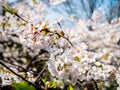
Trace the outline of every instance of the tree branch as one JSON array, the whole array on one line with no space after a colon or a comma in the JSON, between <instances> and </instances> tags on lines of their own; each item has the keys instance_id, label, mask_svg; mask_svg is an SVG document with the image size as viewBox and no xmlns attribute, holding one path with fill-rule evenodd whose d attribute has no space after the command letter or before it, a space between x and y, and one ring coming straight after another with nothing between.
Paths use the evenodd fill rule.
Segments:
<instances>
[{"instance_id":1,"label":"tree branch","mask_svg":"<svg viewBox=\"0 0 120 90\"><path fill-rule=\"evenodd\" d=\"M95 80L93 79L91 79L95 85L96 90L99 90L98 86Z\"/></svg>"},{"instance_id":2,"label":"tree branch","mask_svg":"<svg viewBox=\"0 0 120 90\"><path fill-rule=\"evenodd\" d=\"M46 64L41 71L39 73L35 81L35 83L38 81L44 71L46 70L47 66Z\"/></svg>"},{"instance_id":3,"label":"tree branch","mask_svg":"<svg viewBox=\"0 0 120 90\"><path fill-rule=\"evenodd\" d=\"M10 71L14 74L19 77L23 80L31 85L40 89L41 88L37 85L27 80L23 77L15 72L6 65L0 60L0 64Z\"/></svg>"}]
</instances>

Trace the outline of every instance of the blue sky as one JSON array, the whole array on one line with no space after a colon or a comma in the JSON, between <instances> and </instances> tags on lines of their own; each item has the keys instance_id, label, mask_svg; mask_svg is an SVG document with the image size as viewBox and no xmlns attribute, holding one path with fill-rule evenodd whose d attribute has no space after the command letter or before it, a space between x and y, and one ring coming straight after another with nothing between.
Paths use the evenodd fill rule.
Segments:
<instances>
[{"instance_id":1,"label":"blue sky","mask_svg":"<svg viewBox=\"0 0 120 90\"><path fill-rule=\"evenodd\" d=\"M42 0L47 6L46 10L45 11L45 18L49 20L47 21L55 21L59 19L61 17L65 18L63 19L67 21L65 22L68 23L71 25L71 22L69 21L72 14L76 15L78 17L76 18L83 19L90 19L94 10L100 10L103 14L104 12L104 17L102 21L110 19L118 18L120 15L119 9L120 7L120 0L65 0L67 1L58 5L54 6L46 2L45 1L47 0ZM7 0L11 3L15 1L18 1L16 0ZM25 0L28 1L30 0Z\"/></svg>"}]
</instances>

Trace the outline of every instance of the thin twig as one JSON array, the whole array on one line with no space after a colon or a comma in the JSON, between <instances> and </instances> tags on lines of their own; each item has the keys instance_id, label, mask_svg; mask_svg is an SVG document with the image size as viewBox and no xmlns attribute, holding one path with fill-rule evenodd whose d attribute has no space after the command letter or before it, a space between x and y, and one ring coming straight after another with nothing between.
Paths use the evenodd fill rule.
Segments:
<instances>
[{"instance_id":1,"label":"thin twig","mask_svg":"<svg viewBox=\"0 0 120 90\"><path fill-rule=\"evenodd\" d=\"M74 46L70 41L69 39L64 36L59 34L59 33L51 31L47 28L45 29L43 29L39 32L46 31L48 33L50 33L54 35L58 35L58 36L63 38L68 41L71 46L73 47Z\"/></svg>"},{"instance_id":2,"label":"thin twig","mask_svg":"<svg viewBox=\"0 0 120 90\"><path fill-rule=\"evenodd\" d=\"M94 82L96 89L97 90L99 90L98 86L95 80L94 79L90 79Z\"/></svg>"},{"instance_id":3,"label":"thin twig","mask_svg":"<svg viewBox=\"0 0 120 90\"><path fill-rule=\"evenodd\" d=\"M10 71L14 74L19 77L23 80L31 85L40 89L41 88L37 85L27 80L23 77L15 72L6 65L0 60L0 64Z\"/></svg>"},{"instance_id":4,"label":"thin twig","mask_svg":"<svg viewBox=\"0 0 120 90\"><path fill-rule=\"evenodd\" d=\"M35 81L35 83L38 81L44 71L46 70L47 66L46 64L44 67L39 73Z\"/></svg>"},{"instance_id":5,"label":"thin twig","mask_svg":"<svg viewBox=\"0 0 120 90\"><path fill-rule=\"evenodd\" d=\"M51 31L50 30L51 33L56 34L60 37L61 37L68 41L73 48L73 45L70 41L69 39L64 36L60 35L59 33L55 33Z\"/></svg>"},{"instance_id":6,"label":"thin twig","mask_svg":"<svg viewBox=\"0 0 120 90\"><path fill-rule=\"evenodd\" d=\"M27 23L29 22L22 17L16 13L14 15L16 16Z\"/></svg>"},{"instance_id":7,"label":"thin twig","mask_svg":"<svg viewBox=\"0 0 120 90\"><path fill-rule=\"evenodd\" d=\"M46 51L42 49L41 49L37 55L36 55L31 59L26 67L26 69L30 69L29 68L34 60L36 60L38 56L42 54L43 53L48 52Z\"/></svg>"},{"instance_id":8,"label":"thin twig","mask_svg":"<svg viewBox=\"0 0 120 90\"><path fill-rule=\"evenodd\" d=\"M9 62L5 60L3 60L4 62L9 64L13 66L13 67L17 67L20 68L25 71L29 71L28 70L19 65L12 63ZM37 75L33 70L32 72L29 73L36 75Z\"/></svg>"},{"instance_id":9,"label":"thin twig","mask_svg":"<svg viewBox=\"0 0 120 90\"><path fill-rule=\"evenodd\" d=\"M15 10L9 6L8 5L6 6L2 5L3 10L5 10L5 11L10 13L11 14L16 16L27 23L29 22L23 18L18 14L16 10Z\"/></svg>"}]
</instances>

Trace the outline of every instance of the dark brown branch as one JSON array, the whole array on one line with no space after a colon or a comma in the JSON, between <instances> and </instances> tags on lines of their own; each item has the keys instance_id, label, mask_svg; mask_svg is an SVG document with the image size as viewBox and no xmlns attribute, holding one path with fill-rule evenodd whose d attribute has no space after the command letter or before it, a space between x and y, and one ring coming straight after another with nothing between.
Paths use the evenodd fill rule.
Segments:
<instances>
[{"instance_id":1,"label":"dark brown branch","mask_svg":"<svg viewBox=\"0 0 120 90\"><path fill-rule=\"evenodd\" d=\"M37 82L45 70L46 70L47 66L46 64L41 71L39 73L35 81L35 84Z\"/></svg>"},{"instance_id":2,"label":"dark brown branch","mask_svg":"<svg viewBox=\"0 0 120 90\"><path fill-rule=\"evenodd\" d=\"M27 23L29 22L22 17L16 13L14 15L16 16Z\"/></svg>"},{"instance_id":3,"label":"dark brown branch","mask_svg":"<svg viewBox=\"0 0 120 90\"><path fill-rule=\"evenodd\" d=\"M29 22L23 18L18 14L16 10L15 10L9 6L8 5L6 6L2 5L2 9L5 11L10 13L11 14L16 16L27 23Z\"/></svg>"},{"instance_id":4,"label":"dark brown branch","mask_svg":"<svg viewBox=\"0 0 120 90\"><path fill-rule=\"evenodd\" d=\"M9 64L13 66L11 67L16 67L20 68L24 71L28 71L28 70L19 65L14 64L9 62L5 60L3 60L4 62ZM37 75L33 70L32 72L29 73L36 75Z\"/></svg>"},{"instance_id":5,"label":"dark brown branch","mask_svg":"<svg viewBox=\"0 0 120 90\"><path fill-rule=\"evenodd\" d=\"M34 60L36 60L38 56L42 54L43 53L48 52L46 51L42 49L41 49L37 55L36 55L31 59L26 67L26 69L30 69L29 68Z\"/></svg>"},{"instance_id":6,"label":"dark brown branch","mask_svg":"<svg viewBox=\"0 0 120 90\"><path fill-rule=\"evenodd\" d=\"M14 74L19 77L23 80L31 85L40 89L41 88L37 85L27 80L23 77L15 72L6 65L0 60L0 64L10 71Z\"/></svg>"},{"instance_id":7,"label":"dark brown branch","mask_svg":"<svg viewBox=\"0 0 120 90\"><path fill-rule=\"evenodd\" d=\"M91 79L95 85L96 90L99 90L98 86L95 80L93 79Z\"/></svg>"},{"instance_id":8,"label":"dark brown branch","mask_svg":"<svg viewBox=\"0 0 120 90\"><path fill-rule=\"evenodd\" d=\"M69 42L72 47L73 45L70 41L69 39L64 36L60 35L59 33L55 33L51 31L50 30L51 33L56 34L60 37L64 38L65 39Z\"/></svg>"},{"instance_id":9,"label":"dark brown branch","mask_svg":"<svg viewBox=\"0 0 120 90\"><path fill-rule=\"evenodd\" d=\"M68 41L71 46L73 47L73 45L70 41L69 39L64 36L63 36L56 32L50 31L50 30L46 28L47 29L43 29L39 32L46 31L48 33L50 33L54 35L56 34L57 35L60 37L61 37Z\"/></svg>"}]
</instances>

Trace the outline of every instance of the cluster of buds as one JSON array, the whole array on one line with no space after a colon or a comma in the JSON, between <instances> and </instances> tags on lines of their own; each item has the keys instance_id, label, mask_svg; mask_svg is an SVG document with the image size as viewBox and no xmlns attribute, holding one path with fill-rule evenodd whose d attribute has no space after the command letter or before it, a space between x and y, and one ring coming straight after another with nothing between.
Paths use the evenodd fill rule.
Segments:
<instances>
[{"instance_id":1,"label":"cluster of buds","mask_svg":"<svg viewBox=\"0 0 120 90\"><path fill-rule=\"evenodd\" d=\"M63 28L58 29L54 28L47 22L46 21L44 22L39 21L36 25L30 24L28 22L27 27L27 28L19 32L21 33L20 37L20 40L26 43L27 45L31 46L40 46L38 47L47 50L50 54L50 58L48 62L48 69L52 76L54 76L57 78L62 79L66 82L74 84L76 84L78 80L82 81L83 80L88 80L88 81L94 78L96 80L106 80L109 78L115 78L116 68L113 66L108 64L102 63L103 62L97 60L98 54L91 51L87 51L88 48L86 44L80 41L79 35L77 30L61 29ZM58 22L57 23L60 27L60 22Z\"/></svg>"}]
</instances>

